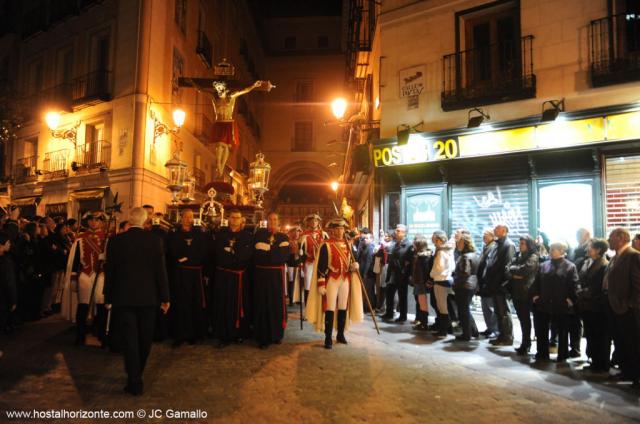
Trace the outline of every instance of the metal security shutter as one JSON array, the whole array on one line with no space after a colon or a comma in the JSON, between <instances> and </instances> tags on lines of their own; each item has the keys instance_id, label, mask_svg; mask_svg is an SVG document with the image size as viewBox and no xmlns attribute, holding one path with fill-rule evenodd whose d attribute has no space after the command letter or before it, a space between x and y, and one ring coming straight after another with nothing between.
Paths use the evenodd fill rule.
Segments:
<instances>
[{"instance_id":1,"label":"metal security shutter","mask_svg":"<svg viewBox=\"0 0 640 424\"><path fill-rule=\"evenodd\" d=\"M526 181L500 181L491 183L453 185L451 199L451 227L453 232L458 228L464 228L470 231L478 248L482 247L482 234L485 229L493 229L497 223L506 223L509 227L510 237L517 243L517 238L521 235L529 233L529 204L528 185Z\"/></svg>"},{"instance_id":2,"label":"metal security shutter","mask_svg":"<svg viewBox=\"0 0 640 424\"><path fill-rule=\"evenodd\" d=\"M606 233L608 234L614 228L619 227L623 227L629 230L633 235L640 232L640 156L629 156L625 157L612 157L606 159L605 177L606 195Z\"/></svg>"}]
</instances>

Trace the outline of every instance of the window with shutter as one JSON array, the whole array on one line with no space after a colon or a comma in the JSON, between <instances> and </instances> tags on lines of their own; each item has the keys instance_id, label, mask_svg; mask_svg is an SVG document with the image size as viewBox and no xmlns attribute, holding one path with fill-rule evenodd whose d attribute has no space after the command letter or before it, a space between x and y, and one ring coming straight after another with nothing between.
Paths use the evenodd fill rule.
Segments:
<instances>
[{"instance_id":1,"label":"window with shutter","mask_svg":"<svg viewBox=\"0 0 640 424\"><path fill-rule=\"evenodd\" d=\"M606 203L606 233L617 227L622 227L626 228L633 234L640 233L640 181L638 177L640 174L640 156L628 156L626 157L611 157L606 159L605 171Z\"/></svg>"}]
</instances>

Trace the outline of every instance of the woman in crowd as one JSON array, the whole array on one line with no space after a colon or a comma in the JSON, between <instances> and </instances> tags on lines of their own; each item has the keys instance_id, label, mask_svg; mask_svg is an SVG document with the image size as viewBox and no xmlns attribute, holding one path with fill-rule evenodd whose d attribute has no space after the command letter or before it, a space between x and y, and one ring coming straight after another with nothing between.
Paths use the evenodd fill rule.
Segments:
<instances>
[{"instance_id":1,"label":"woman in crowd","mask_svg":"<svg viewBox=\"0 0 640 424\"><path fill-rule=\"evenodd\" d=\"M531 288L531 293L536 311L534 319L537 343L537 352L535 358L540 361L549 360L549 331L552 320L557 321L559 342L557 361L562 363L569 358L568 345L568 335L570 316L574 311L573 307L576 301L576 285L578 281L578 276L575 265L565 258L567 245L561 242L550 244L550 259L542 264Z\"/></svg>"},{"instance_id":2,"label":"woman in crowd","mask_svg":"<svg viewBox=\"0 0 640 424\"><path fill-rule=\"evenodd\" d=\"M448 312L447 301L448 292L453 282L452 275L455 265L453 250L448 243L446 232L438 230L433 233L432 240L436 249L432 267L430 272L430 276L433 281L433 294L436 300L437 311L438 315L436 319L437 323L437 337L442 338L447 336L450 321Z\"/></svg>"},{"instance_id":3,"label":"woman in crowd","mask_svg":"<svg viewBox=\"0 0 640 424\"><path fill-rule=\"evenodd\" d=\"M469 234L461 234L455 245L459 254L455 266L453 287L455 295L462 334L455 338L459 341L469 341L472 337L477 338L479 335L475 321L470 311L470 307L471 301L478 287L477 271L479 260L472 238Z\"/></svg>"},{"instance_id":4,"label":"woman in crowd","mask_svg":"<svg viewBox=\"0 0 640 424\"><path fill-rule=\"evenodd\" d=\"M382 314L385 308L386 290L386 279L388 267L388 256L393 240L393 232L388 231L383 233L383 236L378 248L374 256L374 267L373 271L376 275L376 296L377 304L375 307L377 313Z\"/></svg>"},{"instance_id":5,"label":"woman in crowd","mask_svg":"<svg viewBox=\"0 0 640 424\"><path fill-rule=\"evenodd\" d=\"M414 289L414 293L417 297L418 302L417 307L415 330L420 330L424 331L428 330L428 319L427 284L432 261L432 257L431 252L428 248L428 242L426 237L421 234L417 234L414 239L413 245L414 251L412 278Z\"/></svg>"},{"instance_id":6,"label":"woman in crowd","mask_svg":"<svg viewBox=\"0 0 640 424\"><path fill-rule=\"evenodd\" d=\"M607 326L607 297L602 288L603 280L608 262L605 255L609 248L607 240L594 238L590 241L588 249L588 259L583 262L582 268L579 272L579 278L578 301L577 306L584 324L584 333L587 341L586 352L587 356L591 358L591 365L583 368L595 372L608 372L610 367L610 349L611 345L610 336Z\"/></svg>"},{"instance_id":7,"label":"woman in crowd","mask_svg":"<svg viewBox=\"0 0 640 424\"><path fill-rule=\"evenodd\" d=\"M539 265L539 259L537 254L536 242L528 235L520 237L519 244L519 252L514 258L508 268L509 282L509 287L513 303L516 310L522 333L522 339L521 346L515 350L518 355L528 355L531 343L531 299L529 290L535 280Z\"/></svg>"}]
</instances>

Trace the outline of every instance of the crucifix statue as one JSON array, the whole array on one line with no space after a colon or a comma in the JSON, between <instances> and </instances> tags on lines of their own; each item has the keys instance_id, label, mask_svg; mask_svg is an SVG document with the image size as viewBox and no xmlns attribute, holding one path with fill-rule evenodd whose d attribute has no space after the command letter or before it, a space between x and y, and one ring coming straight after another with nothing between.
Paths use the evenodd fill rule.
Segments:
<instances>
[{"instance_id":1,"label":"crucifix statue","mask_svg":"<svg viewBox=\"0 0 640 424\"><path fill-rule=\"evenodd\" d=\"M213 129L213 136L211 141L216 158L215 169L216 178L222 179L225 165L229 157L231 149L239 145L239 138L237 126L233 116L237 98L254 90L269 92L274 86L270 81L258 80L251 85L243 88L230 88L230 84L227 80L227 76L234 75L233 66L224 61L216 67L216 78L190 78L182 77L178 79L178 86L183 87L190 87L210 95L216 119Z\"/></svg>"}]
</instances>

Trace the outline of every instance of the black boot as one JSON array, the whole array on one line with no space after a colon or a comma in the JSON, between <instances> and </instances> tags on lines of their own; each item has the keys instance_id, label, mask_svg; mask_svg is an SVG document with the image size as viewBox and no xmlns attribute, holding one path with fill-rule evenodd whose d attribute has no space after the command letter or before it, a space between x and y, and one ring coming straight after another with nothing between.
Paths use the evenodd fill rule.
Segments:
<instances>
[{"instance_id":1,"label":"black boot","mask_svg":"<svg viewBox=\"0 0 640 424\"><path fill-rule=\"evenodd\" d=\"M96 308L97 310L95 320L96 331L97 337L101 344L101 348L106 348L107 346L106 324L107 320L107 310L104 304L97 304Z\"/></svg>"},{"instance_id":2,"label":"black boot","mask_svg":"<svg viewBox=\"0 0 640 424\"><path fill-rule=\"evenodd\" d=\"M327 349L332 349L332 334L334 319L334 311L325 311L325 340L324 347Z\"/></svg>"},{"instance_id":3,"label":"black boot","mask_svg":"<svg viewBox=\"0 0 640 424\"><path fill-rule=\"evenodd\" d=\"M441 314L440 313L436 313L434 323L430 326L428 327L429 329L432 333L436 333L440 331Z\"/></svg>"},{"instance_id":4,"label":"black boot","mask_svg":"<svg viewBox=\"0 0 640 424\"><path fill-rule=\"evenodd\" d=\"M347 311L345 310L338 310L338 318L337 316L338 321L338 325L337 330L338 328L337 338L337 342L342 344L346 344L348 343L344 335L344 331L346 323L346 319Z\"/></svg>"},{"instance_id":5,"label":"black boot","mask_svg":"<svg viewBox=\"0 0 640 424\"><path fill-rule=\"evenodd\" d=\"M447 314L439 314L440 316L438 334L437 332L437 337L442 338L447 337L448 333L448 330L450 326L450 322L449 315Z\"/></svg>"},{"instance_id":6,"label":"black boot","mask_svg":"<svg viewBox=\"0 0 640 424\"><path fill-rule=\"evenodd\" d=\"M87 318L89 310L89 304L78 304L76 314L76 336L75 345L84 345L86 341L87 322Z\"/></svg>"},{"instance_id":7,"label":"black boot","mask_svg":"<svg viewBox=\"0 0 640 424\"><path fill-rule=\"evenodd\" d=\"M419 322L412 328L415 330L427 331L428 329L428 312L419 310L418 312L417 310L417 316L416 320Z\"/></svg>"},{"instance_id":8,"label":"black boot","mask_svg":"<svg viewBox=\"0 0 640 424\"><path fill-rule=\"evenodd\" d=\"M293 297L294 281L288 281L287 289L288 297L288 304L289 306L293 306Z\"/></svg>"}]
</instances>

